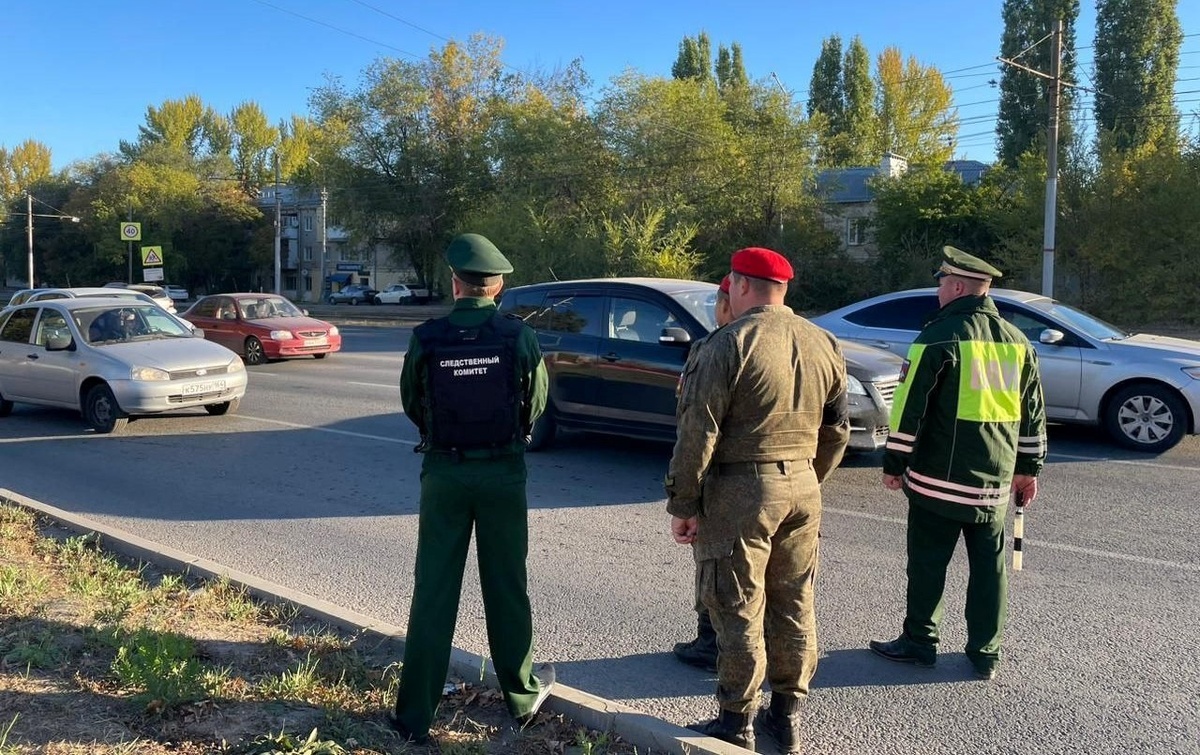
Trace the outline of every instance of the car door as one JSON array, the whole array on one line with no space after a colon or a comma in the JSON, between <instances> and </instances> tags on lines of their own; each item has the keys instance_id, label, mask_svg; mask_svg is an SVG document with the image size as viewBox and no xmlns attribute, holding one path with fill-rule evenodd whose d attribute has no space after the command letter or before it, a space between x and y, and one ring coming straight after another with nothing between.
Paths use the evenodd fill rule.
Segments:
<instances>
[{"instance_id":1,"label":"car door","mask_svg":"<svg viewBox=\"0 0 1200 755\"><path fill-rule=\"evenodd\" d=\"M76 408L80 405L76 385L78 354L71 350L51 350L47 348L50 339L55 337L76 338L70 327L64 314L56 309L43 306L35 324L33 341L25 368L31 383L30 390L36 392L36 399L66 407Z\"/></svg>"},{"instance_id":2,"label":"car door","mask_svg":"<svg viewBox=\"0 0 1200 755\"><path fill-rule=\"evenodd\" d=\"M189 317L204 333L205 339L220 344L238 353L242 352L241 337L237 330L237 308L233 298L225 296L211 296L196 304ZM227 312L232 317L226 317Z\"/></svg>"},{"instance_id":3,"label":"car door","mask_svg":"<svg viewBox=\"0 0 1200 755\"><path fill-rule=\"evenodd\" d=\"M1001 316L1023 332L1030 341L1038 355L1039 365L1047 416L1052 419L1092 419L1081 415L1079 404L1082 383L1084 347L1091 350L1090 345L1065 326L1049 319L1043 315L1013 302L996 301ZM1064 338L1057 344L1045 344L1040 342L1041 333L1047 329L1054 329L1064 333Z\"/></svg>"},{"instance_id":4,"label":"car door","mask_svg":"<svg viewBox=\"0 0 1200 755\"><path fill-rule=\"evenodd\" d=\"M0 393L6 400L34 400L30 373L28 369L29 356L33 348L30 341L38 308L29 306L12 312L0 327Z\"/></svg>"},{"instance_id":5,"label":"car door","mask_svg":"<svg viewBox=\"0 0 1200 755\"><path fill-rule=\"evenodd\" d=\"M834 334L866 345L887 350L901 357L907 357L910 346L925 324L939 309L936 293L925 293L911 296L897 297L866 306L844 315L850 332Z\"/></svg>"},{"instance_id":6,"label":"car door","mask_svg":"<svg viewBox=\"0 0 1200 755\"><path fill-rule=\"evenodd\" d=\"M600 343L597 370L599 379L598 416L626 423L642 423L669 427L674 425L677 399L676 391L689 348L684 344L673 345L660 343L659 338L664 327L683 327L679 315L663 302L632 296L611 296L608 301L604 333Z\"/></svg>"},{"instance_id":7,"label":"car door","mask_svg":"<svg viewBox=\"0 0 1200 755\"><path fill-rule=\"evenodd\" d=\"M548 373L550 385L550 398L557 413L568 416L593 417L597 412L599 391L598 387L597 360L602 331L604 300L602 296L555 292L547 294L541 307L527 321L536 331Z\"/></svg>"}]
</instances>

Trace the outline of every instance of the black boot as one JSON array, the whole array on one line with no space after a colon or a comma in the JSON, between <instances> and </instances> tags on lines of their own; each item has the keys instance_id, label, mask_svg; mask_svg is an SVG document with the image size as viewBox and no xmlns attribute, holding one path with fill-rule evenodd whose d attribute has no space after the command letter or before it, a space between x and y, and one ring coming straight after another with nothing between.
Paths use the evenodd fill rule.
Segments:
<instances>
[{"instance_id":1,"label":"black boot","mask_svg":"<svg viewBox=\"0 0 1200 755\"><path fill-rule=\"evenodd\" d=\"M753 712L738 713L722 709L717 718L706 723L692 725L687 728L700 733L753 751L755 747L755 734L753 726Z\"/></svg>"},{"instance_id":2,"label":"black boot","mask_svg":"<svg viewBox=\"0 0 1200 755\"><path fill-rule=\"evenodd\" d=\"M716 672L718 649L716 633L708 614L706 610L698 614L697 631L697 638L691 641L678 643L673 647L673 653L681 662L698 667L710 672Z\"/></svg>"},{"instance_id":3,"label":"black boot","mask_svg":"<svg viewBox=\"0 0 1200 755\"><path fill-rule=\"evenodd\" d=\"M800 714L801 698L787 697L773 693L769 708L760 711L758 722L760 728L776 743L782 755L797 755L800 751Z\"/></svg>"}]
</instances>

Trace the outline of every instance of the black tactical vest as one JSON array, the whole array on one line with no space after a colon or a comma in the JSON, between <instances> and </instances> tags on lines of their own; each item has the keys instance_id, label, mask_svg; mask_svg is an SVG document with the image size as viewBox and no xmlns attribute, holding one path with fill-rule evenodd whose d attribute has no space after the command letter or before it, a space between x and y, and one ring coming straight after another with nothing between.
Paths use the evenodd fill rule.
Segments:
<instances>
[{"instance_id":1,"label":"black tactical vest","mask_svg":"<svg viewBox=\"0 0 1200 755\"><path fill-rule=\"evenodd\" d=\"M477 328L452 325L447 317L417 326L415 332L425 356L429 387L427 411L430 448L441 451L498 448L510 445L520 437L520 398L516 380L516 362L517 340L525 326L520 319L497 314Z\"/></svg>"}]
</instances>

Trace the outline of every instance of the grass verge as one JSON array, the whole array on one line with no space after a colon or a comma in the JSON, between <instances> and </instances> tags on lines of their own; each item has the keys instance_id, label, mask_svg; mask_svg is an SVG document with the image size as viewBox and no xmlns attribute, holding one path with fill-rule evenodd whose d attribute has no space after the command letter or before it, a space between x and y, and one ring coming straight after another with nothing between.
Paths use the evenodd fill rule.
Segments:
<instances>
[{"instance_id":1,"label":"grass verge","mask_svg":"<svg viewBox=\"0 0 1200 755\"><path fill-rule=\"evenodd\" d=\"M416 747L400 741L388 726L387 713L393 704L399 669L395 644L375 636L348 633L316 623L286 606L259 602L225 580L200 580L125 561L104 551L98 536L55 538L52 524L24 508L0 501L0 755L223 753L239 755L397 753L597 755L636 755L637 749L609 735L581 728L560 716L544 713L526 730L516 730L497 691L466 683L449 684L428 746Z\"/></svg>"}]
</instances>

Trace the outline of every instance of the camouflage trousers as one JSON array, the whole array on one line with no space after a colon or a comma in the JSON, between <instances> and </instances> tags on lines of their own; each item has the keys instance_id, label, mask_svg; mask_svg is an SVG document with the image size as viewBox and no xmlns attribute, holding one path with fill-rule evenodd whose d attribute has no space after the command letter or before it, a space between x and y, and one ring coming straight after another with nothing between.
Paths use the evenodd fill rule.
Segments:
<instances>
[{"instance_id":1,"label":"camouflage trousers","mask_svg":"<svg viewBox=\"0 0 1200 755\"><path fill-rule=\"evenodd\" d=\"M818 536L821 514L820 488L810 461L793 461L716 465L705 481L697 539L693 549L697 564L697 590L717 632L719 649L717 698L723 709L744 714L756 709L758 690L766 678L775 697L798 698L807 695L817 663L814 587L818 558Z\"/></svg>"}]
</instances>

